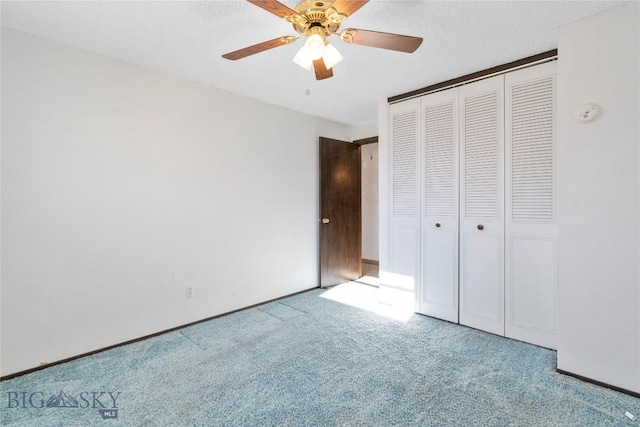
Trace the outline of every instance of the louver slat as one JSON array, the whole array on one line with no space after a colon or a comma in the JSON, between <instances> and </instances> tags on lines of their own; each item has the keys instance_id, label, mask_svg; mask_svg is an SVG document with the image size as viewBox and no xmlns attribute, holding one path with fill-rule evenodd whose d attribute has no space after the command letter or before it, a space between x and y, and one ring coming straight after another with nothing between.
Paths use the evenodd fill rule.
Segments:
<instances>
[{"instance_id":1,"label":"louver slat","mask_svg":"<svg viewBox=\"0 0 640 427\"><path fill-rule=\"evenodd\" d=\"M512 107L512 171L512 219L516 221L552 221L554 216L553 147L553 79L549 77L535 81L513 86L511 95Z\"/></svg>"},{"instance_id":2,"label":"louver slat","mask_svg":"<svg viewBox=\"0 0 640 427\"><path fill-rule=\"evenodd\" d=\"M498 123L498 92L492 92L465 99L464 136L464 162L465 210L464 214L466 218L481 218L489 220L499 220L499 195L498 186L499 182Z\"/></svg>"},{"instance_id":3,"label":"louver slat","mask_svg":"<svg viewBox=\"0 0 640 427\"><path fill-rule=\"evenodd\" d=\"M417 116L415 110L397 114L392 117L392 166L393 170L392 189L393 196L392 199L394 216L413 216L417 214L417 138L416 130Z\"/></svg>"},{"instance_id":4,"label":"louver slat","mask_svg":"<svg viewBox=\"0 0 640 427\"><path fill-rule=\"evenodd\" d=\"M455 191L454 146L454 120L453 101L442 104L426 106L424 110L424 190L425 216L435 216L443 218L450 218L454 216Z\"/></svg>"}]
</instances>

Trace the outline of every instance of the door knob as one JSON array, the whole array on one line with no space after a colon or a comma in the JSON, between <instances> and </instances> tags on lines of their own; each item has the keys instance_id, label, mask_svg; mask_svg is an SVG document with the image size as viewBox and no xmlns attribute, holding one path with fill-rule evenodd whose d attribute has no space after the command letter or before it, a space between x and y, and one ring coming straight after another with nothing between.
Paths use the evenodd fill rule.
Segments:
<instances>
[{"instance_id":1,"label":"door knob","mask_svg":"<svg viewBox=\"0 0 640 427\"><path fill-rule=\"evenodd\" d=\"M478 231L479 229L481 232L484 228L484 225L480 224L477 226Z\"/></svg>"},{"instance_id":2,"label":"door knob","mask_svg":"<svg viewBox=\"0 0 640 427\"><path fill-rule=\"evenodd\" d=\"M436 228L439 228L443 225L439 222L436 222L435 225Z\"/></svg>"},{"instance_id":3,"label":"door knob","mask_svg":"<svg viewBox=\"0 0 640 427\"><path fill-rule=\"evenodd\" d=\"M325 217L324 216L321 220L322 223L324 224L328 224L330 221L330 219Z\"/></svg>"}]
</instances>

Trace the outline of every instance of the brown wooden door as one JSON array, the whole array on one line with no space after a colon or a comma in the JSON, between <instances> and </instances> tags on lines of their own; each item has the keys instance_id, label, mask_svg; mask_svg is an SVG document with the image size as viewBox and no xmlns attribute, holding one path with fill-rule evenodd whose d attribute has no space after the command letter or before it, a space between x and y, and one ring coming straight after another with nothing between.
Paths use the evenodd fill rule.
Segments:
<instances>
[{"instance_id":1,"label":"brown wooden door","mask_svg":"<svg viewBox=\"0 0 640 427\"><path fill-rule=\"evenodd\" d=\"M320 283L322 287L331 286L360 278L362 274L361 241L361 163L360 145L321 137L320 142Z\"/></svg>"}]
</instances>

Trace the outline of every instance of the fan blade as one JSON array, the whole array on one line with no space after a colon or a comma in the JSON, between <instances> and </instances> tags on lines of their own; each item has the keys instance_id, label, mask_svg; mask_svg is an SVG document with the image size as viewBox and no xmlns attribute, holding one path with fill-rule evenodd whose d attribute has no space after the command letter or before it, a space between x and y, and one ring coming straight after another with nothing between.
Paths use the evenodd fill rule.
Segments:
<instances>
[{"instance_id":1,"label":"fan blade","mask_svg":"<svg viewBox=\"0 0 640 427\"><path fill-rule=\"evenodd\" d=\"M332 69L327 69L324 62L322 58L313 61L315 74L316 76L316 80L321 80L332 77L333 73Z\"/></svg>"},{"instance_id":2,"label":"fan blade","mask_svg":"<svg viewBox=\"0 0 640 427\"><path fill-rule=\"evenodd\" d=\"M370 0L335 0L331 5L331 7L335 8L338 12L348 16L346 17L350 16L366 4Z\"/></svg>"},{"instance_id":3,"label":"fan blade","mask_svg":"<svg viewBox=\"0 0 640 427\"><path fill-rule=\"evenodd\" d=\"M420 46L423 40L422 38L389 33L358 29L345 29L341 36L343 41L355 44L404 52L412 53Z\"/></svg>"},{"instance_id":4,"label":"fan blade","mask_svg":"<svg viewBox=\"0 0 640 427\"><path fill-rule=\"evenodd\" d=\"M296 12L283 4L275 0L246 0L249 2L277 16L283 18L296 13Z\"/></svg>"},{"instance_id":5,"label":"fan blade","mask_svg":"<svg viewBox=\"0 0 640 427\"><path fill-rule=\"evenodd\" d=\"M285 39L290 36L285 36L260 43L222 55L223 58L231 60L236 60L265 51L270 49L288 44Z\"/></svg>"}]
</instances>

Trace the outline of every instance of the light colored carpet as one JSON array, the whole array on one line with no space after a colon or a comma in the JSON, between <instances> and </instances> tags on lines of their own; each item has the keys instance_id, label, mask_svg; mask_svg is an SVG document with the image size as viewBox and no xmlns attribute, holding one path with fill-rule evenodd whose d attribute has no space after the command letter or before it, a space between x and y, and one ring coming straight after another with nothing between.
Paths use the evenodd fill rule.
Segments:
<instances>
[{"instance_id":1,"label":"light colored carpet","mask_svg":"<svg viewBox=\"0 0 640 427\"><path fill-rule=\"evenodd\" d=\"M360 304L353 292L348 292L348 305L336 301L342 292L315 290L234 314L2 382L1 424L13 426L469 426L640 426L624 416L625 410L640 416L640 399L555 374L556 352L419 315L406 316L404 322L371 310L372 303ZM45 405L51 399L53 407L30 407L29 398L36 391L33 403ZM373 287L349 283L351 291L360 285L370 298Z\"/></svg>"}]
</instances>

